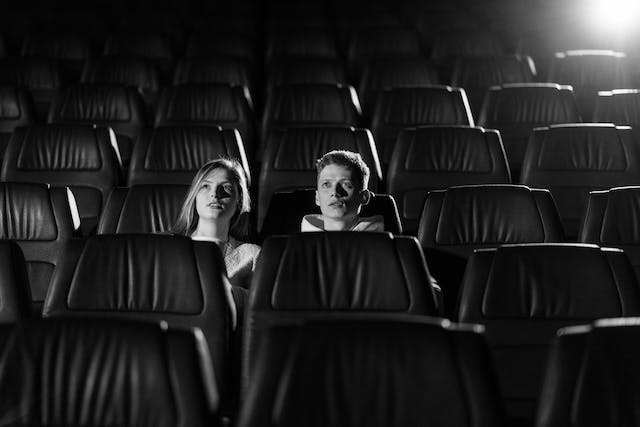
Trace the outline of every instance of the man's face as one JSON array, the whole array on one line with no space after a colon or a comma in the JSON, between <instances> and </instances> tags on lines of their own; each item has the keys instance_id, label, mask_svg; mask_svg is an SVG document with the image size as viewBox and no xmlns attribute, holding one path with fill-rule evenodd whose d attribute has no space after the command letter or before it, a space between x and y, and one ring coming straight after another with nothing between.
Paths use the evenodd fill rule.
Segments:
<instances>
[{"instance_id":1,"label":"man's face","mask_svg":"<svg viewBox=\"0 0 640 427\"><path fill-rule=\"evenodd\" d=\"M352 171L346 167L335 164L329 164L321 170L318 176L316 195L316 204L319 206L324 217L342 221L350 221L356 218L363 203L362 189L358 188L352 178Z\"/></svg>"}]
</instances>

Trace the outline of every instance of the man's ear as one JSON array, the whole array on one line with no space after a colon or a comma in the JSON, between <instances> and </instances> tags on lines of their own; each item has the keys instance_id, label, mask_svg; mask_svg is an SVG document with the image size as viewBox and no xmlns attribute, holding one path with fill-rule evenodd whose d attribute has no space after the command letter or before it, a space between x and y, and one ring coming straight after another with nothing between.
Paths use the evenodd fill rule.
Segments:
<instances>
[{"instance_id":1,"label":"man's ear","mask_svg":"<svg viewBox=\"0 0 640 427\"><path fill-rule=\"evenodd\" d=\"M367 205L369 202L371 198L372 193L367 189L365 189L360 191L360 199L361 205Z\"/></svg>"},{"instance_id":2,"label":"man's ear","mask_svg":"<svg viewBox=\"0 0 640 427\"><path fill-rule=\"evenodd\" d=\"M315 204L318 206L320 206L319 195L318 197L318 192L319 191L315 190Z\"/></svg>"}]
</instances>

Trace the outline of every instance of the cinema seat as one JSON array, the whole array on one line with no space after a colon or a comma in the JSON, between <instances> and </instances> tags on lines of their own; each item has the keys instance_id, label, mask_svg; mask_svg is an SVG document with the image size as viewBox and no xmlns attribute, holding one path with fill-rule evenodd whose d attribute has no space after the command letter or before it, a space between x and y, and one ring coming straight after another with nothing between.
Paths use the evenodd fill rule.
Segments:
<instances>
[{"instance_id":1,"label":"cinema seat","mask_svg":"<svg viewBox=\"0 0 640 427\"><path fill-rule=\"evenodd\" d=\"M0 325L11 324L24 320L31 316L31 295L26 264L22 251L17 243L9 240L2 240L0 243L0 300L2 303L0 306Z\"/></svg>"}]
</instances>

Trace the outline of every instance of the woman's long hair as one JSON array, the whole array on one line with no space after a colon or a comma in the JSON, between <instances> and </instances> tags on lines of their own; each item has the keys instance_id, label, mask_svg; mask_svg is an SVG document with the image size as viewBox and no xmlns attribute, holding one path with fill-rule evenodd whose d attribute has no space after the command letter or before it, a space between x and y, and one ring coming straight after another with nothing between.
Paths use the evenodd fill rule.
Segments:
<instances>
[{"instance_id":1,"label":"woman's long hair","mask_svg":"<svg viewBox=\"0 0 640 427\"><path fill-rule=\"evenodd\" d=\"M234 214L231 219L230 230L237 225L242 215L250 211L250 199L246 175L244 170L239 162L233 159L219 158L208 162L202 166L196 174L192 182L181 208L177 219L171 230L172 233L189 236L191 236L197 227L199 218L196 209L195 202L196 196L204 179L215 169L225 169L228 173L231 180L235 186L238 196L238 205Z\"/></svg>"}]
</instances>

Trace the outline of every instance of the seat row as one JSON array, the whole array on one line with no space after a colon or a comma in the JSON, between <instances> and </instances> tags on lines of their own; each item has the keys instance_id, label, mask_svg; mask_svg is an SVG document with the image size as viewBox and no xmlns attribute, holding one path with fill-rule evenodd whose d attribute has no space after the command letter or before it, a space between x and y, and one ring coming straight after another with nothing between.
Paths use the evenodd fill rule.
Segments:
<instances>
[{"instance_id":1,"label":"seat row","mask_svg":"<svg viewBox=\"0 0 640 427\"><path fill-rule=\"evenodd\" d=\"M226 289L221 252L214 243L193 241L183 236L155 235L104 235L68 242L47 294L42 315L52 319L82 319L83 324L101 324L91 319L165 321L170 328L201 328L214 369L205 369L200 380L216 379L223 409L233 412L236 393L251 409L242 416L258 420L264 404L271 410L274 390L270 389L292 355L287 351L289 339L304 340L295 349L319 357L323 350L343 348L338 353L359 364L340 365L353 375L363 363L360 358L385 353L375 364L377 373L406 368L399 360L420 360L421 351L431 348L442 362L461 359L444 357L441 338L430 344L428 330L442 330L443 323L423 319L439 315L437 291L416 238L379 233L334 232L271 237L265 241L252 282L242 331L234 328L237 315ZM460 366L481 364L474 375L485 375L497 387L488 366L494 365L504 401L498 400L499 392L473 394L490 398L498 408L505 404L510 420L532 421L540 391L547 351L558 328L583 324L599 318L636 316L640 314L640 288L628 259L621 250L574 244L520 244L476 251L469 259L455 320L483 325L489 354L478 334L463 346L460 357L471 357ZM26 268L18 244L4 240L0 245L2 320L7 323L28 316ZM102 353L112 338L100 334L87 336L77 330L66 334L20 336L36 348L64 336L81 337L80 348L68 347L71 373L89 366L70 363L91 347ZM430 324L416 327L416 334L426 334L423 341L415 336L403 346L383 345L363 330L377 331L388 337L400 337L413 328L409 325ZM325 319L333 326L320 335L307 335L283 326L300 324L313 319ZM460 382L442 379L425 358L422 362L425 384L439 383L438 394ZM34 379L26 370L15 370L0 376L28 386ZM360 350L326 341L342 336L349 343L355 335L369 343ZM317 372L317 380L350 377L329 375L322 362L301 372ZM402 315L402 326L386 325L383 316ZM310 388L324 399L334 399L326 389ZM546 382L557 381L562 375L550 370ZM158 333L146 332L149 336L134 334L151 348L148 338ZM232 334L241 336L242 348L234 347ZM23 357L12 363L31 363L38 358ZM242 376L233 370L241 360ZM122 324L114 324L112 329L129 330ZM18 387L27 396L31 389ZM461 328L468 336L474 329ZM457 342L454 334L446 342ZM290 396L305 395L299 390ZM547 404L563 404L558 399ZM469 392L465 385L459 393ZM317 359L331 361L333 357Z\"/></svg>"}]
</instances>

